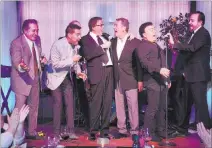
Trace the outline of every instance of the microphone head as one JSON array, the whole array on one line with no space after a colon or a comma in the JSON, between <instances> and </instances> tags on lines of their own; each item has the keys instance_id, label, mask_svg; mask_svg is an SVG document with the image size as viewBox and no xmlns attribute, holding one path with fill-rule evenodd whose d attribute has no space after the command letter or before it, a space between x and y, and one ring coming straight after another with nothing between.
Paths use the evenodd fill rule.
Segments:
<instances>
[{"instance_id":1,"label":"microphone head","mask_svg":"<svg viewBox=\"0 0 212 148\"><path fill-rule=\"evenodd\" d=\"M108 37L111 36L107 33L103 32L102 35L103 36Z\"/></svg>"},{"instance_id":2,"label":"microphone head","mask_svg":"<svg viewBox=\"0 0 212 148\"><path fill-rule=\"evenodd\" d=\"M104 32L103 34L102 32L102 37L104 37L107 41L108 39L108 41L112 39L113 37L109 35L109 34Z\"/></svg>"}]
</instances>

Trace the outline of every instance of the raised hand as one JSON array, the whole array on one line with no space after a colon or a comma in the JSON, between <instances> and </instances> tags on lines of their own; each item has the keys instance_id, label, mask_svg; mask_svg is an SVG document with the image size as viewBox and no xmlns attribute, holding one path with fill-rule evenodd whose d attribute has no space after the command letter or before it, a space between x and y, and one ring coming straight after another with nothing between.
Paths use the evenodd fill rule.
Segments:
<instances>
[{"instance_id":1,"label":"raised hand","mask_svg":"<svg viewBox=\"0 0 212 148\"><path fill-rule=\"evenodd\" d=\"M129 40L133 40L135 37L132 33L129 33Z\"/></svg>"},{"instance_id":2,"label":"raised hand","mask_svg":"<svg viewBox=\"0 0 212 148\"><path fill-rule=\"evenodd\" d=\"M9 127L8 131L12 132L14 134L19 123L20 116L19 113L18 108L15 108L12 113L10 117L7 115L7 119L8 121Z\"/></svg>"},{"instance_id":3,"label":"raised hand","mask_svg":"<svg viewBox=\"0 0 212 148\"><path fill-rule=\"evenodd\" d=\"M29 112L29 106L24 104L21 109L19 113L20 116L19 123L23 123L25 119Z\"/></svg>"},{"instance_id":4,"label":"raised hand","mask_svg":"<svg viewBox=\"0 0 212 148\"><path fill-rule=\"evenodd\" d=\"M205 127L202 122L201 122L197 124L197 132L200 137L204 143L207 148L208 146L208 148L212 146L212 142L211 144L212 140L212 128L211 130L207 130Z\"/></svg>"}]
</instances>

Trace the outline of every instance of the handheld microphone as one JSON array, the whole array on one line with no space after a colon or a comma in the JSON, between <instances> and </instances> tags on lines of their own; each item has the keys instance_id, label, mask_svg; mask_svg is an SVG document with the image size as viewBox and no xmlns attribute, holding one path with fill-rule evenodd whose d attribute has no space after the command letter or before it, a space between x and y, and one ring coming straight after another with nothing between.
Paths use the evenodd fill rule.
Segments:
<instances>
[{"instance_id":1,"label":"handheld microphone","mask_svg":"<svg viewBox=\"0 0 212 148\"><path fill-rule=\"evenodd\" d=\"M112 36L107 33L103 32L105 33L102 33L102 37L108 41L110 41L114 38Z\"/></svg>"}]
</instances>

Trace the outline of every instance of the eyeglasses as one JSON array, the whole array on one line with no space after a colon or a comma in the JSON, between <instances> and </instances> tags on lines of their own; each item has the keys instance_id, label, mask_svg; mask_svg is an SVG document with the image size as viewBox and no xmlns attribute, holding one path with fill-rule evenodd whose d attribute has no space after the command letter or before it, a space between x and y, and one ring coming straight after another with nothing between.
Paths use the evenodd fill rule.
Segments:
<instances>
[{"instance_id":1,"label":"eyeglasses","mask_svg":"<svg viewBox=\"0 0 212 148\"><path fill-rule=\"evenodd\" d=\"M102 26L100 27L104 26L104 24L100 24L95 26Z\"/></svg>"}]
</instances>

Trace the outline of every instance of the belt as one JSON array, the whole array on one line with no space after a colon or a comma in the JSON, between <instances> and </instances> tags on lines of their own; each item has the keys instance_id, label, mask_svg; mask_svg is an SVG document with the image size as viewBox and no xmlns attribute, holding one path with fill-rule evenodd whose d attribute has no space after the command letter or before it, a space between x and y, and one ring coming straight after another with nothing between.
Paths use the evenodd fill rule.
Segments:
<instances>
[{"instance_id":1,"label":"belt","mask_svg":"<svg viewBox=\"0 0 212 148\"><path fill-rule=\"evenodd\" d=\"M102 67L108 68L113 67L113 65L106 65L108 66L104 66Z\"/></svg>"}]
</instances>

